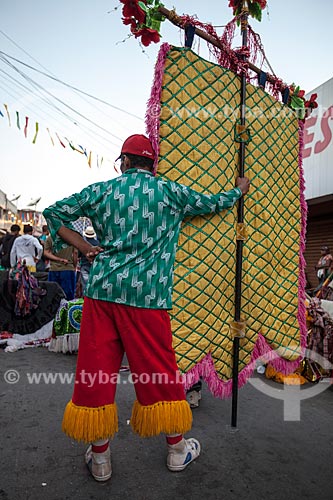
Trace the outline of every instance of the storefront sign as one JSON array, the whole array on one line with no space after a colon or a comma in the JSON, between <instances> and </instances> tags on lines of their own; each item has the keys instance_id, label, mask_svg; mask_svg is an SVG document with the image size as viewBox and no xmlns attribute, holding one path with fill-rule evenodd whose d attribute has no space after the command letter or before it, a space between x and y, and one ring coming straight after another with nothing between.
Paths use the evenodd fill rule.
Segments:
<instances>
[{"instance_id":1,"label":"storefront sign","mask_svg":"<svg viewBox=\"0 0 333 500\"><path fill-rule=\"evenodd\" d=\"M311 92L318 94L317 102L319 106L314 110L309 118L305 120L304 137L303 162L306 186L306 199L310 199L328 195L333 193L333 78Z\"/></svg>"}]
</instances>

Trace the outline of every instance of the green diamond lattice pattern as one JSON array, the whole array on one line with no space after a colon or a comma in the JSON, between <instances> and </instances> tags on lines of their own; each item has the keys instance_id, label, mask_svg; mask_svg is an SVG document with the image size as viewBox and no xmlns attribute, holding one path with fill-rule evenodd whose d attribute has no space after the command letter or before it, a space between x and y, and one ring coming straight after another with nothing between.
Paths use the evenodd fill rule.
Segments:
<instances>
[{"instance_id":1,"label":"green diamond lattice pattern","mask_svg":"<svg viewBox=\"0 0 333 500\"><path fill-rule=\"evenodd\" d=\"M248 228L248 239L244 243L242 313L247 322L246 337L241 340L240 369L248 364L259 332L265 336L267 342L286 359L295 359L300 337L297 315L298 305L298 277L300 226L300 201L298 159L298 122L293 114L286 115L285 107L259 88L247 85L247 123L251 128L252 139L246 148L245 175L251 178L251 190L245 199L245 222ZM234 129L239 116L240 82L238 77L231 72L201 58L189 49L171 48L166 59L161 100L159 174L203 192L220 192L233 188L237 174L239 144L234 142ZM238 210L234 209L220 214L186 220L183 226L176 259L172 319L175 352L180 369L186 372L210 352L217 372L224 381L232 377L232 339L229 333L229 325L234 315L235 255L235 226Z\"/></svg>"}]
</instances>

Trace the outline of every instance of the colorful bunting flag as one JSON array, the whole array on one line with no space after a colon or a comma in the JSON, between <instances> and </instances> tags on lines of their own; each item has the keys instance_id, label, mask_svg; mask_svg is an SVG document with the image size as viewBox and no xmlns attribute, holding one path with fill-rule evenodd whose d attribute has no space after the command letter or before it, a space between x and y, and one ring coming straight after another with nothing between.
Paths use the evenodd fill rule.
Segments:
<instances>
[{"instance_id":1,"label":"colorful bunting flag","mask_svg":"<svg viewBox=\"0 0 333 500\"><path fill-rule=\"evenodd\" d=\"M37 136L38 134L39 126L38 122L36 122L35 129L35 135L33 141L32 141L34 145L36 142Z\"/></svg>"},{"instance_id":2,"label":"colorful bunting flag","mask_svg":"<svg viewBox=\"0 0 333 500\"><path fill-rule=\"evenodd\" d=\"M85 148L84 148L80 145L79 144L79 149L80 147L84 155L88 158L88 156Z\"/></svg>"},{"instance_id":3,"label":"colorful bunting flag","mask_svg":"<svg viewBox=\"0 0 333 500\"><path fill-rule=\"evenodd\" d=\"M59 141L63 148L66 148L65 144L62 142L58 134L56 133L55 133Z\"/></svg>"},{"instance_id":4,"label":"colorful bunting flag","mask_svg":"<svg viewBox=\"0 0 333 500\"><path fill-rule=\"evenodd\" d=\"M24 134L27 139L27 132L29 117L26 116L25 119L25 121Z\"/></svg>"},{"instance_id":5,"label":"colorful bunting flag","mask_svg":"<svg viewBox=\"0 0 333 500\"><path fill-rule=\"evenodd\" d=\"M49 130L49 128L46 129L48 133L53 146L54 146L54 141Z\"/></svg>"},{"instance_id":6,"label":"colorful bunting flag","mask_svg":"<svg viewBox=\"0 0 333 500\"><path fill-rule=\"evenodd\" d=\"M4 104L4 106L6 110L7 115L9 123L10 128L11 126L11 122L10 115L9 113L7 104Z\"/></svg>"},{"instance_id":7,"label":"colorful bunting flag","mask_svg":"<svg viewBox=\"0 0 333 500\"><path fill-rule=\"evenodd\" d=\"M89 167L91 168L92 164L92 158L93 154L91 150L88 155L86 148L80 145L76 147L71 140L70 141L67 137L64 138L72 150L80 153L86 156ZM29 117L25 115L25 123L23 131L25 138L27 138L29 121ZM39 131L39 123L35 121L35 132L34 137L32 143L35 145ZM20 119L19 111L16 111L16 124L18 129L21 130ZM96 159L97 168L101 167L103 163L104 159L103 157L99 158L97 154ZM7 114L9 126L11 126L11 119L9 111L7 104L3 104ZM46 129L53 146L55 146L55 142L48 127ZM59 136L57 132L54 132L59 141L60 145L64 148L66 148L66 146ZM0 116L4 118L4 115L0 109ZM117 170L115 165L114 165L116 172L119 173ZM109 159L105 161L110 161Z\"/></svg>"},{"instance_id":8,"label":"colorful bunting flag","mask_svg":"<svg viewBox=\"0 0 333 500\"><path fill-rule=\"evenodd\" d=\"M65 137L65 139L68 143L71 149L74 150L75 150L75 148L69 139Z\"/></svg>"},{"instance_id":9,"label":"colorful bunting flag","mask_svg":"<svg viewBox=\"0 0 333 500\"><path fill-rule=\"evenodd\" d=\"M16 111L16 115L17 127L19 130L21 129L20 126L19 113L20 112Z\"/></svg>"}]
</instances>

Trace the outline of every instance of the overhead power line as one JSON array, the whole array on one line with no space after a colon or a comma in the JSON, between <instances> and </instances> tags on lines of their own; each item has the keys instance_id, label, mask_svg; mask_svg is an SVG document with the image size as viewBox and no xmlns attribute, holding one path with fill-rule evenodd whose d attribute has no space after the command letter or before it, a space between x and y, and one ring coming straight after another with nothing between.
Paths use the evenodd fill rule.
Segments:
<instances>
[{"instance_id":1,"label":"overhead power line","mask_svg":"<svg viewBox=\"0 0 333 500\"><path fill-rule=\"evenodd\" d=\"M60 99L44 88L38 83L32 79L27 75L16 67L16 66L6 59L6 57L0 55L0 59L7 64L18 73L27 81L36 88L45 93L70 110L85 120L106 133L118 140L122 142L122 139L109 131L81 113ZM48 101L48 104L50 104L58 110L64 114L58 107ZM1 50L0 54L2 54Z\"/></svg>"},{"instance_id":2,"label":"overhead power line","mask_svg":"<svg viewBox=\"0 0 333 500\"><path fill-rule=\"evenodd\" d=\"M1 29L0 33L25 54L32 60L35 62L49 74L56 78L56 76L50 69L46 67L26 50ZM74 90L75 93L85 102L89 104L89 106L94 106L94 111L98 110L100 112L106 116L110 119L116 121L112 116L105 112L105 110L100 108L96 106L96 103L93 104L90 98L89 99L78 91ZM117 127L122 127L126 133L128 129L117 119Z\"/></svg>"},{"instance_id":3,"label":"overhead power line","mask_svg":"<svg viewBox=\"0 0 333 500\"><path fill-rule=\"evenodd\" d=\"M79 98L94 107L94 111L98 110L112 120L116 120L112 115L105 112L106 110L99 108L92 100L97 101L113 109L143 121L142 118L108 102L67 83L56 77L52 71L43 65L26 50L22 47L3 31L0 29L0 33L45 71L41 71L34 67L0 50L0 60L18 74L22 79L22 83L1 68L0 71L0 76L5 79L9 78L10 87L6 89L2 88L9 95L13 95L8 91L12 87L20 88L30 93L33 92L40 101L47 105L42 110L38 104L35 110L39 109L42 114L46 113L50 117L58 122L57 118L53 118L46 110L48 108L54 114L59 114L64 118L76 126L90 138L94 137L94 142L101 143L106 141L108 145L103 144L103 149L106 145L108 149L111 143L118 148L119 146L114 143L110 137L111 136L115 138L117 142L123 139L113 134L108 130L88 118L86 114L84 115L72 107L52 93L45 89L38 81L31 78L28 73L21 71L14 63L15 61L19 64L51 80L68 88L77 94ZM103 136L92 128L96 127L108 135L108 137ZM68 110L62 109L53 101L56 101ZM85 125L79 117L90 123ZM117 129L121 124L121 120L117 122ZM72 113L76 113L74 117Z\"/></svg>"},{"instance_id":4,"label":"overhead power line","mask_svg":"<svg viewBox=\"0 0 333 500\"><path fill-rule=\"evenodd\" d=\"M134 114L112 104L104 100L84 91L57 78L30 65L2 51L0 51L0 55L1 54L34 71L69 88L99 102L116 110L122 112L139 120L142 121L142 118Z\"/></svg>"},{"instance_id":5,"label":"overhead power line","mask_svg":"<svg viewBox=\"0 0 333 500\"><path fill-rule=\"evenodd\" d=\"M8 35L4 32L1 30L0 29L0 33L5 37L18 48L23 52L30 58L34 61L46 71L47 71L51 72L36 59L30 54L22 47L16 42Z\"/></svg>"}]
</instances>

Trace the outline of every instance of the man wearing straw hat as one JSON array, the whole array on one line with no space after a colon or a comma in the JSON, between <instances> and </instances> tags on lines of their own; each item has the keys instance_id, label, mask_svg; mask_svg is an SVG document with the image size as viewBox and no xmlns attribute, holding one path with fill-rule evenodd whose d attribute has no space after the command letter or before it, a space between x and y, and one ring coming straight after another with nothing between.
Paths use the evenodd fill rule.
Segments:
<instances>
[{"instance_id":1,"label":"man wearing straw hat","mask_svg":"<svg viewBox=\"0 0 333 500\"><path fill-rule=\"evenodd\" d=\"M153 175L155 155L150 140L142 135L135 134L126 139L121 150L121 176L106 182L96 183L46 209L44 213L56 245L61 246L64 241L76 247L93 262L84 299L75 387L72 399L67 405L63 421L63 430L73 439L90 443L85 459L94 478L99 482L111 478L111 468L109 440L118 429L115 395L119 369L125 350L129 364L137 398L133 407L131 422L132 429L143 437L166 434L168 452L167 467L172 471L183 470L200 455L200 443L195 439L182 436L191 429L192 415L177 366L172 345L172 335L168 311L172 306L173 267L182 220L187 217L218 212L232 207L249 189L249 179L237 178L235 188L227 192L214 195L201 194L183 185ZM80 217L89 217L101 244L93 247L73 230L72 223Z\"/></svg>"},{"instance_id":2,"label":"man wearing straw hat","mask_svg":"<svg viewBox=\"0 0 333 500\"><path fill-rule=\"evenodd\" d=\"M79 253L80 265L80 274L82 290L82 293L84 296L88 280L91 267L91 263L84 254ZM89 225L83 231L83 237L90 245L95 246L99 246L99 242L96 236L96 233L93 227Z\"/></svg>"}]
</instances>

